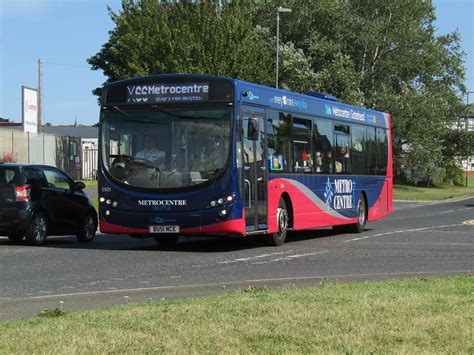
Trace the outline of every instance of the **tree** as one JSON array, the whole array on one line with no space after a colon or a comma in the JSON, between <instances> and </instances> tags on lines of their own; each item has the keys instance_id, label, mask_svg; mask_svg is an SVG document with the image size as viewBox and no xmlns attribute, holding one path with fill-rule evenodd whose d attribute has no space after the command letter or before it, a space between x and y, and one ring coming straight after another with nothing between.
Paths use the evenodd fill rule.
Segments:
<instances>
[{"instance_id":1,"label":"tree","mask_svg":"<svg viewBox=\"0 0 474 355\"><path fill-rule=\"evenodd\" d=\"M381 0L317 1L287 0L283 6L293 9L280 24L283 45L280 82L282 87L303 92L312 90L325 92L336 96L341 100L389 112L392 118L394 159L397 178L402 177L406 168L427 181L434 173L452 166L452 157L446 156L446 138L454 122L461 105L460 95L465 89L463 84L464 78L463 56L458 32L436 37L434 27L435 9L430 1ZM275 14L277 7L284 4L279 0L263 0L258 3L260 25L269 28L269 33L275 33Z\"/></svg>"},{"instance_id":2,"label":"tree","mask_svg":"<svg viewBox=\"0 0 474 355\"><path fill-rule=\"evenodd\" d=\"M274 81L276 37L276 10L278 6L290 7L293 12L284 14L280 23L281 45L280 87L299 92L318 91L334 95L340 100L390 113L392 118L394 163L397 178L401 178L407 172L427 180L440 171L451 169L454 155L445 147L449 143L450 131L461 106L460 94L465 91L464 83L465 72L459 34L455 32L441 36L435 36L435 10L431 1L419 0L340 0L336 1L310 0L236 0L168 1L144 0L138 2L123 2L120 13L109 12L115 24L109 39L97 54L88 60L94 70L102 69L109 81L154 73L197 73L227 76L273 86Z\"/></svg>"},{"instance_id":3,"label":"tree","mask_svg":"<svg viewBox=\"0 0 474 355\"><path fill-rule=\"evenodd\" d=\"M249 1L230 1L210 0L197 2L185 1L167 1L143 0L139 2L122 2L122 10L115 14L109 7L109 14L116 26L110 33L110 37L98 53L87 60L94 70L101 69L108 78L107 82L141 75L165 73L183 73L208 74L232 77L264 84L270 84L272 80L272 72L273 60L259 30L254 27L255 12ZM96 88L95 93L100 93Z\"/></svg>"}]
</instances>

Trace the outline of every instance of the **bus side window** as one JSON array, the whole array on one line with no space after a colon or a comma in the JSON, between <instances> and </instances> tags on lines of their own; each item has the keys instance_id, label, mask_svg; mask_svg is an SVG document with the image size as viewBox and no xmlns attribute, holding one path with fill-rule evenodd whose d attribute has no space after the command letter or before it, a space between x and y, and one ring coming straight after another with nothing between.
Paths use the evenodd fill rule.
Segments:
<instances>
[{"instance_id":1,"label":"bus side window","mask_svg":"<svg viewBox=\"0 0 474 355\"><path fill-rule=\"evenodd\" d=\"M335 144L334 154L335 162L335 173L347 174L351 173L350 158L350 150L351 146L350 137L350 127L347 125L339 124L335 124L334 128Z\"/></svg>"},{"instance_id":2,"label":"bus side window","mask_svg":"<svg viewBox=\"0 0 474 355\"><path fill-rule=\"evenodd\" d=\"M352 173L358 175L367 175L369 168L368 159L367 142L366 135L367 127L365 126L351 125L352 133L352 142L351 157Z\"/></svg>"},{"instance_id":3,"label":"bus side window","mask_svg":"<svg viewBox=\"0 0 474 355\"><path fill-rule=\"evenodd\" d=\"M333 135L332 122L321 119L314 120L313 131L313 144L315 172L325 174L330 174L334 172L334 165L332 152L333 142Z\"/></svg>"},{"instance_id":4,"label":"bus side window","mask_svg":"<svg viewBox=\"0 0 474 355\"><path fill-rule=\"evenodd\" d=\"M311 173L314 159L313 158L311 136L311 120L303 119L295 117L293 121L293 137L294 159L294 171L297 173Z\"/></svg>"},{"instance_id":5,"label":"bus side window","mask_svg":"<svg viewBox=\"0 0 474 355\"><path fill-rule=\"evenodd\" d=\"M376 170L377 175L385 175L387 171L388 157L388 139L387 130L380 128L376 128L376 135L377 157L377 172Z\"/></svg>"},{"instance_id":6,"label":"bus side window","mask_svg":"<svg viewBox=\"0 0 474 355\"><path fill-rule=\"evenodd\" d=\"M270 172L292 172L293 163L292 148L292 115L272 110L267 110L268 154Z\"/></svg>"}]
</instances>

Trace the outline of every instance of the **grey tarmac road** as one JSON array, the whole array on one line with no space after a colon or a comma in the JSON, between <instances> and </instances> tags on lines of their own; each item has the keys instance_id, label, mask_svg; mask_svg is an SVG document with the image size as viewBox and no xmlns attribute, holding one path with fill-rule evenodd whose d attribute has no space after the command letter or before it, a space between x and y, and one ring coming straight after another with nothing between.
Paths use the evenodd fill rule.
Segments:
<instances>
[{"instance_id":1,"label":"grey tarmac road","mask_svg":"<svg viewBox=\"0 0 474 355\"><path fill-rule=\"evenodd\" d=\"M0 237L0 320L34 316L45 308L61 307L68 311L150 300L184 298L235 291L253 285L270 287L319 285L329 282L346 282L358 280L372 280L399 277L464 274L474 274L474 197L438 203L428 202L394 202L394 213L384 220L368 224L363 234L336 234L331 230L319 230L291 233L288 242L281 247L267 247L257 238L182 238L175 249L161 250L153 240L138 240L118 235L99 235L92 244L78 244L74 237L52 237L44 247L11 244L6 238Z\"/></svg>"}]
</instances>

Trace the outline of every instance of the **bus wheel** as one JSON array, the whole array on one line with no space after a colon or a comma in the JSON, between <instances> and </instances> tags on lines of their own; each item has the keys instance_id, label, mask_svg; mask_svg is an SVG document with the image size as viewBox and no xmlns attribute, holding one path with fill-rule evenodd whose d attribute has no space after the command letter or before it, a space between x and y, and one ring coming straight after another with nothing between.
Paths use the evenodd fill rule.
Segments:
<instances>
[{"instance_id":1,"label":"bus wheel","mask_svg":"<svg viewBox=\"0 0 474 355\"><path fill-rule=\"evenodd\" d=\"M180 237L176 235L166 236L161 235L159 236L154 236L155 241L161 246L167 248L171 248L175 247L179 238Z\"/></svg>"},{"instance_id":2,"label":"bus wheel","mask_svg":"<svg viewBox=\"0 0 474 355\"><path fill-rule=\"evenodd\" d=\"M278 232L274 233L267 237L267 244L273 246L278 246L282 245L285 241L287 233L289 221L289 218L287 209L286 204L283 198L281 198L277 210L277 218Z\"/></svg>"},{"instance_id":3,"label":"bus wheel","mask_svg":"<svg viewBox=\"0 0 474 355\"><path fill-rule=\"evenodd\" d=\"M361 194L359 197L357 212L358 221L357 223L348 225L348 231L352 233L361 233L364 231L367 220L367 208L364 196Z\"/></svg>"}]
</instances>

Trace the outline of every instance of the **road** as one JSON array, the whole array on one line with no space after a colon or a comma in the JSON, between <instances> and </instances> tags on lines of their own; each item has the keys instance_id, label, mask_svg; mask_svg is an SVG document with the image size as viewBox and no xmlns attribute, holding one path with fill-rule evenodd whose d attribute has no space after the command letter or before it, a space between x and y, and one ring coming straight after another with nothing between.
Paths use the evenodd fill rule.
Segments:
<instances>
[{"instance_id":1,"label":"road","mask_svg":"<svg viewBox=\"0 0 474 355\"><path fill-rule=\"evenodd\" d=\"M74 237L53 237L43 248L12 244L5 238L0 236L0 320L37 315L41 309L61 306L68 310L73 310L154 299L181 298L239 290L252 285L276 287L292 284L300 286L316 285L327 282L340 282L412 276L445 275L460 273L474 274L474 198L438 203L394 202L394 213L384 220L368 224L363 234L335 234L331 229L291 233L283 247L267 247L257 238L182 238L175 249L161 250L153 240L136 240L126 236L100 234L92 244L79 244Z\"/></svg>"}]
</instances>

